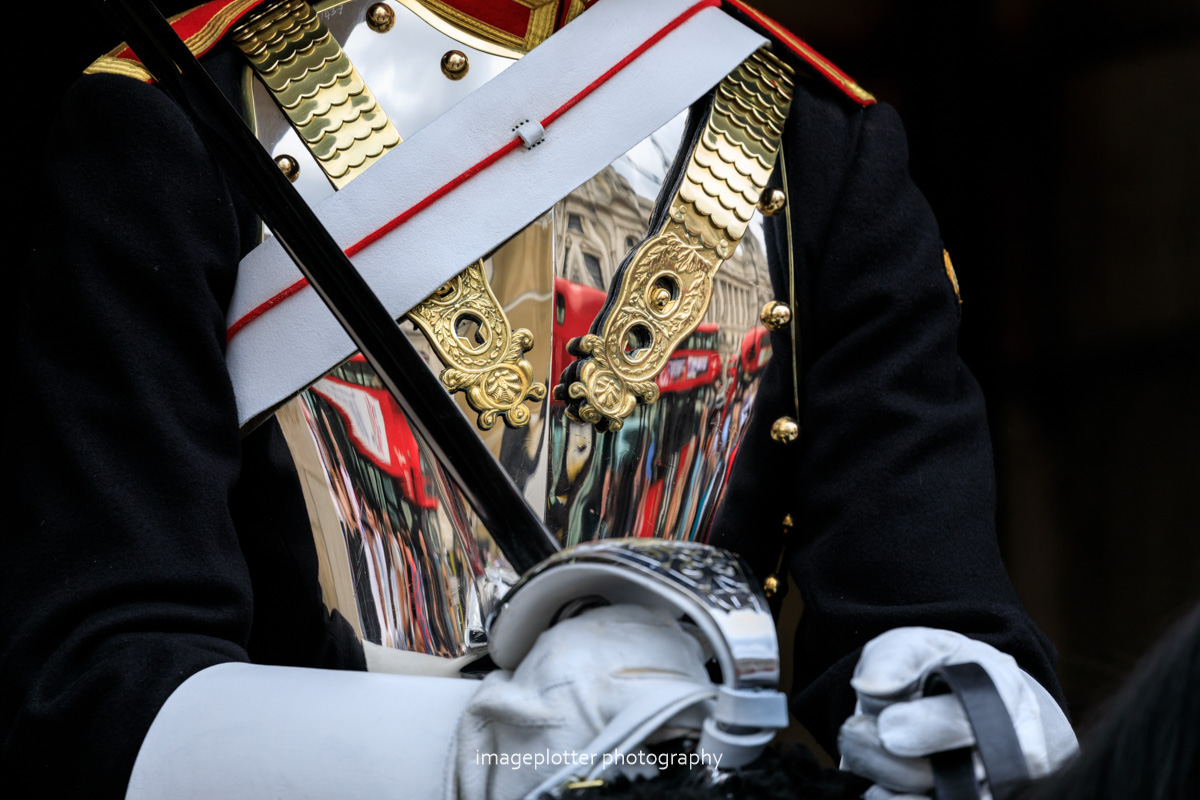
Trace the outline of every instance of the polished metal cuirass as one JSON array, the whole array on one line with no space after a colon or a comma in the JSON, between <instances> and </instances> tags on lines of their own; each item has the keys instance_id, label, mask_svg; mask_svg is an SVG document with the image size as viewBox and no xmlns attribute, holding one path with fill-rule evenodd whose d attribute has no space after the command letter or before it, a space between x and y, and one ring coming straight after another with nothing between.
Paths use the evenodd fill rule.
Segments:
<instances>
[{"instance_id":1,"label":"polished metal cuirass","mask_svg":"<svg viewBox=\"0 0 1200 800\"><path fill-rule=\"evenodd\" d=\"M705 542L724 491L772 346L758 313L772 298L760 218L756 214L740 244L716 274L706 315L672 352L655 379L658 401L639 404L621 426L605 431L571 416L552 390L573 358L567 343L588 333L627 254L646 237L651 210L680 147L686 114L679 116L566 197L399 322L442 382L460 381L454 396L496 458L563 545L616 537L650 537ZM365 360L357 356L331 371L277 412L300 474L316 539L324 598L353 624L365 641L446 658L486 649L486 616L518 577ZM397 134L394 147L519 58L519 50L475 36L412 0L317 3L314 9L372 95L372 107L344 74L349 100L366 108L352 124L380 111ZM246 87L258 135L312 204L335 191L338 181L267 86L248 70ZM486 372L477 363L501 350L510 354L507 370Z\"/></svg>"}]
</instances>

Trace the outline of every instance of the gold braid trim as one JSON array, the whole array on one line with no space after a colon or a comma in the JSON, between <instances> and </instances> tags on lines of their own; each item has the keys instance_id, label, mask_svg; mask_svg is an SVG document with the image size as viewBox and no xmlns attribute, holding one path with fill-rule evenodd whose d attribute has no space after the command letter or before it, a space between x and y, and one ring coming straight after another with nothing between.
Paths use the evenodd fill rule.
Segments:
<instances>
[{"instance_id":1,"label":"gold braid trim","mask_svg":"<svg viewBox=\"0 0 1200 800\"><path fill-rule=\"evenodd\" d=\"M99 58L86 68L82 74L88 75L95 74L110 74L133 78L143 82L149 82L153 80L151 73L138 61L106 55Z\"/></svg>"},{"instance_id":2,"label":"gold braid trim","mask_svg":"<svg viewBox=\"0 0 1200 800\"><path fill-rule=\"evenodd\" d=\"M261 0L237 0L224 8L207 21L200 29L184 40L192 54L198 57L209 51L223 36L231 23ZM83 74L112 74L135 78L143 82L152 82L155 78L146 67L136 58L122 58L117 56L129 49L127 44L122 43L106 54L97 59L84 70ZM196 9L171 16L167 21L174 24Z\"/></svg>"}]
</instances>

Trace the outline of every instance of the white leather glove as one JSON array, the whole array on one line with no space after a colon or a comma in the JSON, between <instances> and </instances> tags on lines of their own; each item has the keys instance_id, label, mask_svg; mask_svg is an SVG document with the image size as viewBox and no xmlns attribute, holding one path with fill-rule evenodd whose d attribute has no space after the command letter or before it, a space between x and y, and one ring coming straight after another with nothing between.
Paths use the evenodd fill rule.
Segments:
<instances>
[{"instance_id":1,"label":"white leather glove","mask_svg":"<svg viewBox=\"0 0 1200 800\"><path fill-rule=\"evenodd\" d=\"M870 800L928 797L933 789L933 774L928 755L974 745L973 733L960 702L952 695L921 697L922 685L931 668L976 661L991 677L1012 720L1032 778L1048 775L1078 749L1075 735L1061 708L1038 682L1018 667L1015 659L984 643L947 630L913 627L892 630L872 640L864 648L851 682L858 697L855 714L844 723L838 736L843 768L876 782L864 797ZM976 775L983 780L982 767L976 755Z\"/></svg>"},{"instance_id":2,"label":"white leather glove","mask_svg":"<svg viewBox=\"0 0 1200 800\"><path fill-rule=\"evenodd\" d=\"M694 705L715 692L704 667L706 659L699 643L667 612L628 604L593 609L561 622L542 633L515 671L496 671L487 676L458 723L457 796L460 800L520 798L571 764L561 759L555 764L551 757L608 750L644 721L650 709L663 709L668 719L676 708ZM662 724L660 720L636 738L639 743ZM582 764L576 775L586 775L591 765ZM521 760L527 754L532 764Z\"/></svg>"}]
</instances>

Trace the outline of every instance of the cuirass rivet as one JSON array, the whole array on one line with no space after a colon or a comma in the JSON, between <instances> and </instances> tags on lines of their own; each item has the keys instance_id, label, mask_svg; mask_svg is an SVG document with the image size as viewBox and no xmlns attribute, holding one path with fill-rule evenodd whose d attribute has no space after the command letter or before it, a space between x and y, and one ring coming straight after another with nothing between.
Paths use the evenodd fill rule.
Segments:
<instances>
[{"instance_id":1,"label":"cuirass rivet","mask_svg":"<svg viewBox=\"0 0 1200 800\"><path fill-rule=\"evenodd\" d=\"M393 28L395 21L395 15L393 10L385 3L375 3L368 8L366 14L366 21L369 27L374 31L380 33L385 33L389 31Z\"/></svg>"},{"instance_id":2,"label":"cuirass rivet","mask_svg":"<svg viewBox=\"0 0 1200 800\"><path fill-rule=\"evenodd\" d=\"M800 428L797 422L790 417L785 416L779 418L772 424L771 431L771 437L776 441L785 444L795 441L800 436Z\"/></svg>"},{"instance_id":3,"label":"cuirass rivet","mask_svg":"<svg viewBox=\"0 0 1200 800\"><path fill-rule=\"evenodd\" d=\"M670 291L662 287L656 287L651 290L649 300L651 305L655 310L660 311L664 310L671 302L672 296Z\"/></svg>"},{"instance_id":4,"label":"cuirass rivet","mask_svg":"<svg viewBox=\"0 0 1200 800\"><path fill-rule=\"evenodd\" d=\"M784 209L786 202L786 196L782 189L775 187L771 187L764 190L760 197L757 207L761 213L767 216L774 216Z\"/></svg>"},{"instance_id":5,"label":"cuirass rivet","mask_svg":"<svg viewBox=\"0 0 1200 800\"><path fill-rule=\"evenodd\" d=\"M300 171L300 166L297 160L291 156L286 154L281 154L274 159L275 163L288 180L294 183L298 178Z\"/></svg>"},{"instance_id":6,"label":"cuirass rivet","mask_svg":"<svg viewBox=\"0 0 1200 800\"><path fill-rule=\"evenodd\" d=\"M441 60L441 68L443 73L451 80L460 80L469 72L469 61L467 56L463 52L456 50L451 50L444 54Z\"/></svg>"},{"instance_id":7,"label":"cuirass rivet","mask_svg":"<svg viewBox=\"0 0 1200 800\"><path fill-rule=\"evenodd\" d=\"M774 331L782 330L790 324L792 317L791 308L785 303L777 301L771 301L764 305L760 313L760 320L767 329Z\"/></svg>"}]
</instances>

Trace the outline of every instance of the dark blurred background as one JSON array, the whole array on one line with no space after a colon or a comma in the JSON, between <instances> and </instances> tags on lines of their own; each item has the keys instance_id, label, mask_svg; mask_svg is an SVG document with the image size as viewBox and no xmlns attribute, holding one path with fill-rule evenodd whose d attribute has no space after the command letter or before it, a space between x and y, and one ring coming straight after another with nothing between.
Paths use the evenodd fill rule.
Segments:
<instances>
[{"instance_id":1,"label":"dark blurred background","mask_svg":"<svg viewBox=\"0 0 1200 800\"><path fill-rule=\"evenodd\" d=\"M759 0L757 5L840 66L870 92L899 110L909 134L911 172L934 208L961 284L963 301L962 355L985 388L997 463L1001 544L1017 590L1036 620L1059 648L1059 673L1077 722L1087 717L1180 611L1200 598L1200 1L1188 0L993 0L978 3L924 0Z\"/></svg>"},{"instance_id":2,"label":"dark blurred background","mask_svg":"<svg viewBox=\"0 0 1200 800\"><path fill-rule=\"evenodd\" d=\"M902 114L910 136L912 172L933 206L961 282L964 307L961 353L987 392L997 462L1001 542L1017 589L1032 614L1060 650L1059 672L1077 721L1084 720L1181 610L1200 597L1200 3L1195 0L800 0L759 0L756 5L791 29ZM55 11L25 3L11 10L13 31L24 31L41 51L39 82L25 89L55 94L92 59L116 43L88 2L73 1ZM43 140L34 136L31 155L16 166L19 187ZM194 2L160 2L168 12L190 7Z\"/></svg>"}]
</instances>

